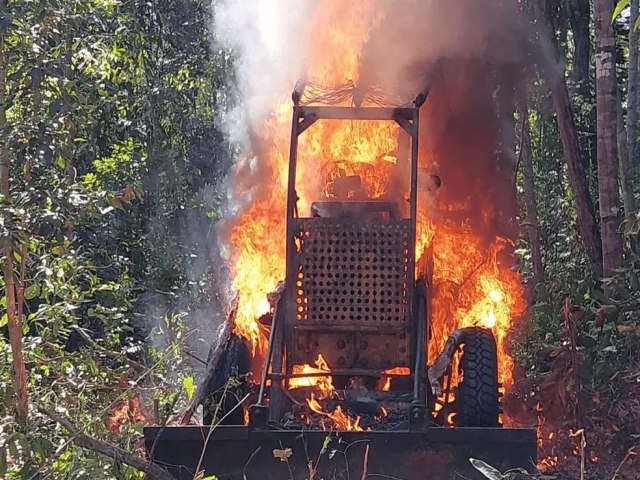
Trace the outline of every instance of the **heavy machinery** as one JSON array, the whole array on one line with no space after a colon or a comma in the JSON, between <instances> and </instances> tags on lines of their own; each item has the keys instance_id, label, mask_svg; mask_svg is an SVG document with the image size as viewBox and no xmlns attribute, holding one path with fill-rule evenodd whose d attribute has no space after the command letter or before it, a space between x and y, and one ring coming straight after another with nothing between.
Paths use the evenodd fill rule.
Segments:
<instances>
[{"instance_id":1,"label":"heavy machinery","mask_svg":"<svg viewBox=\"0 0 640 480\"><path fill-rule=\"evenodd\" d=\"M269 330L268 346L259 381L250 394L247 424L228 425L228 415L218 426L146 427L146 446L152 460L166 466L177 479L193 479L198 467L220 479L341 478L376 476L407 479L450 478L458 471L470 478L483 478L469 465L469 458L479 458L498 468L534 468L536 459L536 438L534 430L501 428L496 343L490 330L477 327L455 331L433 365L428 366L430 264L417 265L415 249L420 168L418 168L419 114L428 92L420 93L411 104L399 107L363 106L306 105L302 100L304 87L297 87L294 92L286 219L286 279L272 299L272 312L263 319ZM336 195L313 203L308 217L299 212L296 182L299 137L318 120L396 121L405 137L408 188L393 199L358 196L359 179L346 177L333 185ZM314 413L327 421L336 407L369 420L361 431L324 424L296 420L317 387L313 381L304 389L295 379L330 377L335 391L324 411ZM231 376L248 372L247 348L236 338L220 366L213 390L222 388ZM454 393L449 383L454 352L463 350L455 366L459 379ZM301 372L296 366L313 364L321 355L325 368ZM393 422L380 414L394 410ZM433 177L431 184L439 187L439 179Z\"/></svg>"}]
</instances>

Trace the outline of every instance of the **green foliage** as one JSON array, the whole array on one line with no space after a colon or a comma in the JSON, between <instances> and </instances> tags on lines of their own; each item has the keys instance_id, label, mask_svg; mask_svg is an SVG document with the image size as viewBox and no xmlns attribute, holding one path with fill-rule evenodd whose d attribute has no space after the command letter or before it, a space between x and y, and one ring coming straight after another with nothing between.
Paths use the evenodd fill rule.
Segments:
<instances>
[{"instance_id":1,"label":"green foliage","mask_svg":"<svg viewBox=\"0 0 640 480\"><path fill-rule=\"evenodd\" d=\"M612 17L612 22L614 22L620 15L625 8L629 6L629 0L619 0L614 9ZM636 30L640 27L640 18L638 19L637 19L633 27L635 31Z\"/></svg>"},{"instance_id":2,"label":"green foliage","mask_svg":"<svg viewBox=\"0 0 640 480\"><path fill-rule=\"evenodd\" d=\"M185 376L182 381L182 385L186 393L188 400L191 400L195 391L195 385L194 380L192 376Z\"/></svg>"},{"instance_id":3,"label":"green foliage","mask_svg":"<svg viewBox=\"0 0 640 480\"><path fill-rule=\"evenodd\" d=\"M164 419L193 393L194 381L183 353L187 343L208 334L194 331L190 316L214 308L206 237L221 208L220 183L230 163L232 152L216 125L215 116L224 109L233 79L228 53L211 45L209 1L187 0L153 2L109 0L49 0L41 2L4 2L0 7L0 31L5 41L7 84L7 131L1 133L10 157L11 202L0 201L0 244L12 246L16 273L23 287L24 350L32 401L62 410L90 434L135 451L141 435L140 423L125 422L119 431L110 429L106 419L138 389L145 393L139 400L146 416L152 416L154 399ZM7 368L0 372L0 478L135 479L142 474L112 460L72 445L67 435L41 413L31 412L28 435L13 422L13 386ZM8 339L0 335L0 362L11 363ZM0 332L4 333L7 315L0 317ZM148 365L149 371L141 371L131 363ZM2 282L1 305L8 305ZM177 395L183 385L187 394Z\"/></svg>"}]
</instances>

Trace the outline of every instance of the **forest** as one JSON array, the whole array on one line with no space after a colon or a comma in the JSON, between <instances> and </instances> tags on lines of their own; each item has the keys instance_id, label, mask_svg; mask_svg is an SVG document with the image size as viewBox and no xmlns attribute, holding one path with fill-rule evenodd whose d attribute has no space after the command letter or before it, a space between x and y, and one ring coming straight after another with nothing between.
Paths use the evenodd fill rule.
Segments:
<instances>
[{"instance_id":1,"label":"forest","mask_svg":"<svg viewBox=\"0 0 640 480\"><path fill-rule=\"evenodd\" d=\"M640 480L640 0L453 0L445 1L329 0L0 0L0 479L175 479L161 464L150 461L144 427L215 423L239 380L233 376L211 391L210 367L231 332L251 344L253 364L242 381L254 386L228 413L248 419L247 398L257 395L268 338L285 273L285 221L292 95L301 72L326 86L332 79L349 85L355 100L358 83L391 81L405 88L433 76L421 119L420 169L438 175L435 200L418 204L416 269L431 254L434 287L429 349L442 350L449 335L461 327L487 327L496 336L501 400L500 424L507 428L536 430L537 463L508 472L490 459L475 468L489 479ZM299 143L304 155L326 155L326 165L300 168L304 182L295 199L308 211L313 183L331 180L316 189L328 198L340 198L339 178L362 177L360 189L375 188L378 174L391 183L389 155L400 165L400 142L383 127L367 130L353 123L348 130L325 128ZM281 444L270 459L290 480L348 478L315 467L328 450L329 435L315 465L302 474L289 468L289 457L300 453ZM305 425L322 430L367 430L366 418L340 423L325 405L314 407L312 398L293 403L324 421ZM225 477L201 467L204 451L196 469L181 478L202 480ZM342 89L319 95L320 86L308 82L320 102L344 102ZM368 139L365 146L326 145L356 133ZM341 157L364 156L373 147L374 160L345 166ZM302 365L302 373L330 372L320 354L316 366ZM362 480L367 479L368 444Z\"/></svg>"}]
</instances>

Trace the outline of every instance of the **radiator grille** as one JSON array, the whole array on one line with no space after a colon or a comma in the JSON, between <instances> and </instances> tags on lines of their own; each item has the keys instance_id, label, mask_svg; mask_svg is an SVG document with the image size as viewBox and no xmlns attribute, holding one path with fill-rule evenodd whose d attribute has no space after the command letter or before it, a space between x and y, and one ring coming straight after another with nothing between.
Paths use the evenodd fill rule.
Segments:
<instances>
[{"instance_id":1,"label":"radiator grille","mask_svg":"<svg viewBox=\"0 0 640 480\"><path fill-rule=\"evenodd\" d=\"M296 238L297 250L294 265L296 276L296 320L315 325L397 327L406 325L408 305L409 221L369 221L360 223L356 220L311 218L298 220L299 229Z\"/></svg>"}]
</instances>

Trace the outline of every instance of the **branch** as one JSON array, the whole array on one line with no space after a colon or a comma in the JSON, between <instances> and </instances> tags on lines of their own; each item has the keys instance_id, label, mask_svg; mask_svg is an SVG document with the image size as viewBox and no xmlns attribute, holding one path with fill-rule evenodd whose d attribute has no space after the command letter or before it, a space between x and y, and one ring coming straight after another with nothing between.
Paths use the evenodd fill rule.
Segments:
<instances>
[{"instance_id":1,"label":"branch","mask_svg":"<svg viewBox=\"0 0 640 480\"><path fill-rule=\"evenodd\" d=\"M104 441L97 439L86 434L67 417L53 412L42 406L37 406L38 410L63 427L71 434L73 443L80 447L96 452L121 462L145 473L149 480L174 480L176 478L158 465L139 456L131 453L121 448Z\"/></svg>"},{"instance_id":2,"label":"branch","mask_svg":"<svg viewBox=\"0 0 640 480\"><path fill-rule=\"evenodd\" d=\"M86 331L80 327L76 325L72 325L71 328L77 332L82 338L86 342L94 348L104 354L105 356L114 360L120 360L123 355L119 353L113 352L104 347L100 345L88 335ZM125 356L126 360L130 366L137 370L141 372L146 370L147 367Z\"/></svg>"}]
</instances>

